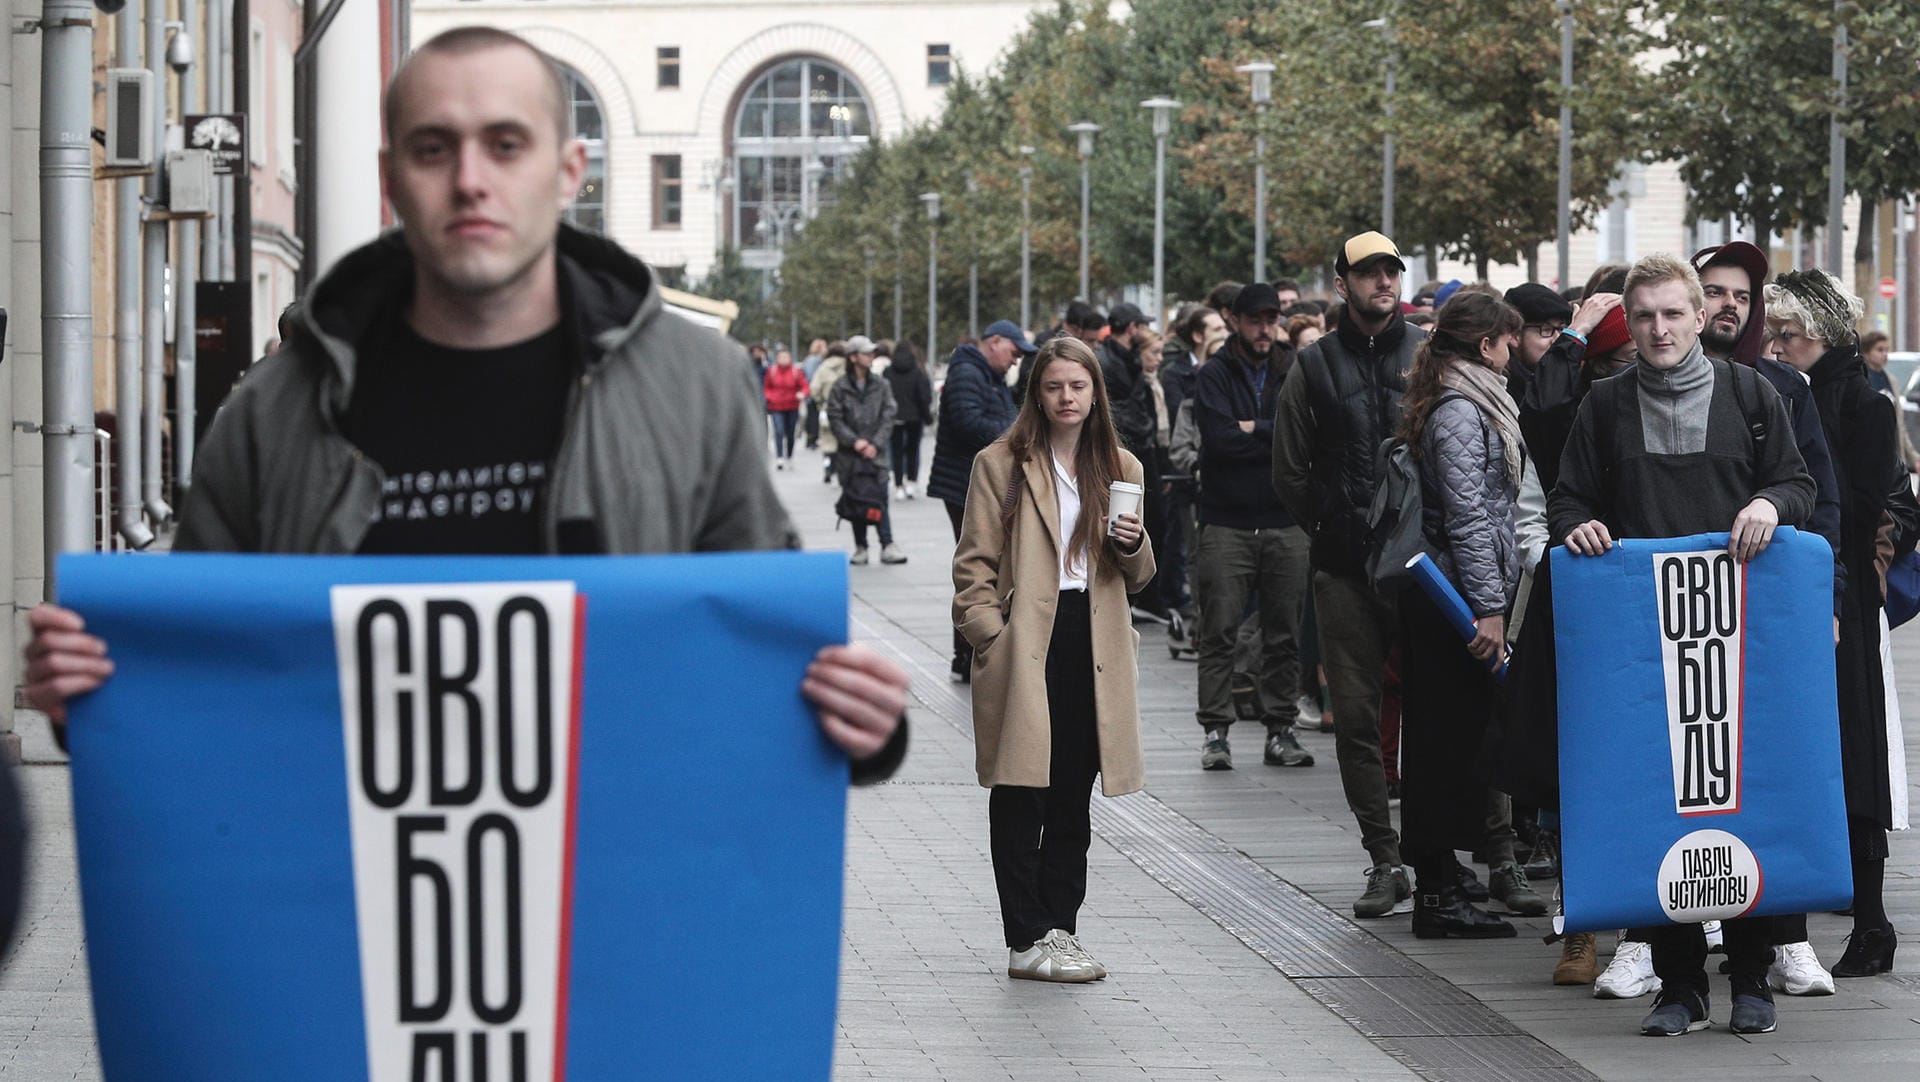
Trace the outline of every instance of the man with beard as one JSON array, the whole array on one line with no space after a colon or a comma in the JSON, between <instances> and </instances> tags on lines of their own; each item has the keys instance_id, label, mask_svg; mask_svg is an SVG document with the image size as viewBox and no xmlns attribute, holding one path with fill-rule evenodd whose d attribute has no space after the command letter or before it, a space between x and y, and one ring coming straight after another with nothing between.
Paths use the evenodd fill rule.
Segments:
<instances>
[{"instance_id":1,"label":"man with beard","mask_svg":"<svg viewBox=\"0 0 1920 1082\"><path fill-rule=\"evenodd\" d=\"M1427 332L1409 326L1400 313L1399 295L1405 264L1390 238L1369 231L1346 240L1335 260L1336 287L1346 307L1336 329L1302 350L1280 396L1272 450L1272 484L1290 516L1311 535L1310 562L1323 659L1336 722L1336 748L1344 790L1372 861L1364 894L1353 904L1356 917L1379 917L1412 911L1411 889L1400 863L1399 838L1392 825L1380 739L1380 707L1387 656L1400 624L1396 603L1373 590L1365 575L1367 512L1377 482L1375 460L1379 444L1399 429L1401 400L1414 354Z\"/></svg>"},{"instance_id":2,"label":"man with beard","mask_svg":"<svg viewBox=\"0 0 1920 1082\"><path fill-rule=\"evenodd\" d=\"M1231 335L1194 377L1193 419L1200 432L1200 539L1194 555L1194 594L1201 612L1194 638L1199 655L1200 699L1196 716L1205 735L1199 763L1204 770L1233 770L1233 755L1226 736L1234 718L1232 685L1234 645L1250 592L1257 600L1261 644L1259 678L1260 719L1267 727L1265 759L1268 766L1313 766L1313 760L1292 730L1300 712L1295 693L1300 683L1300 598L1307 585L1307 538L1277 498L1266 474L1273 455L1274 405L1288 373L1277 345L1280 330L1280 302L1265 281L1242 288L1226 318Z\"/></svg>"}]
</instances>

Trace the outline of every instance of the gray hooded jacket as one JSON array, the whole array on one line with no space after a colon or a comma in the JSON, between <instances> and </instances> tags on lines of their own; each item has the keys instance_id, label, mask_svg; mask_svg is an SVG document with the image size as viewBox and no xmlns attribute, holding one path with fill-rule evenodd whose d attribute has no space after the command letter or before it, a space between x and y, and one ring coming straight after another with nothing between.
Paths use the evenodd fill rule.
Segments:
<instances>
[{"instance_id":1,"label":"gray hooded jacket","mask_svg":"<svg viewBox=\"0 0 1920 1082\"><path fill-rule=\"evenodd\" d=\"M763 409L753 389L737 377L746 360L739 346L666 312L649 269L617 245L563 225L557 242L572 342L581 344L560 443L541 514L542 548L548 552L635 554L794 548L799 541L766 470ZM349 254L312 290L298 329L281 351L256 365L223 405L200 448L175 541L176 550L327 554L355 553L374 517L385 478L382 470L341 433L358 366L383 360L356 356L355 344L383 308L411 294L414 271L411 253L395 231Z\"/></svg>"}]
</instances>

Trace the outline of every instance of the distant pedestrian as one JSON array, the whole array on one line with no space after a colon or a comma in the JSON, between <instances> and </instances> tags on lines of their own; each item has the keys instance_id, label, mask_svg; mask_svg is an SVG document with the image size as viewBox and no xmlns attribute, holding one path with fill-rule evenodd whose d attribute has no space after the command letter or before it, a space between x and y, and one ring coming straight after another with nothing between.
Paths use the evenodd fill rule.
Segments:
<instances>
[{"instance_id":1,"label":"distant pedestrian","mask_svg":"<svg viewBox=\"0 0 1920 1082\"><path fill-rule=\"evenodd\" d=\"M1099 363L1079 340L1061 336L1039 351L1029 395L1011 431L974 459L954 566L954 621L975 648L972 704L979 782L989 788L990 845L1011 978L1068 983L1099 980L1108 973L1077 940L1077 919L1087 888L1091 785L1097 773L1109 797L1143 788L1136 648L1126 596L1152 576L1155 561L1138 515L1121 515L1109 526L1111 483L1145 481L1141 463L1117 443Z\"/></svg>"},{"instance_id":2,"label":"distant pedestrian","mask_svg":"<svg viewBox=\"0 0 1920 1082\"><path fill-rule=\"evenodd\" d=\"M826 413L832 388L847 372L847 342L836 340L828 345L826 356L809 380L810 385L809 398L823 418ZM834 457L839 445L830 425L822 424L817 447L823 454L823 482L831 484L836 478Z\"/></svg>"},{"instance_id":3,"label":"distant pedestrian","mask_svg":"<svg viewBox=\"0 0 1920 1082\"><path fill-rule=\"evenodd\" d=\"M896 498L911 499L916 498L925 425L932 421L932 386L923 360L909 342L901 341L894 346L890 361L883 375L893 392L897 411L890 449Z\"/></svg>"},{"instance_id":4,"label":"distant pedestrian","mask_svg":"<svg viewBox=\"0 0 1920 1082\"><path fill-rule=\"evenodd\" d=\"M820 408L809 395L806 400L803 424L806 438L806 449L812 451L818 449ZM817 337L810 345L806 356L801 363L805 376L811 385L817 370L826 358L827 341Z\"/></svg>"},{"instance_id":5,"label":"distant pedestrian","mask_svg":"<svg viewBox=\"0 0 1920 1082\"><path fill-rule=\"evenodd\" d=\"M763 396L774 423L774 441L776 468L784 470L790 466L797 434L800 403L808 397L808 382L804 371L793 362L790 351L783 349L777 351L774 363L763 382Z\"/></svg>"},{"instance_id":6,"label":"distant pedestrian","mask_svg":"<svg viewBox=\"0 0 1920 1082\"><path fill-rule=\"evenodd\" d=\"M879 467L881 512L877 528L882 564L903 564L908 558L894 543L889 506L885 503L888 447L896 410L890 385L872 372L875 355L874 342L858 334L847 341L847 373L833 385L828 402L828 420L838 446L834 468L844 487L851 484L860 463L870 463ZM868 522L852 521L855 548L848 562L853 565L865 565L870 561Z\"/></svg>"},{"instance_id":7,"label":"distant pedestrian","mask_svg":"<svg viewBox=\"0 0 1920 1082\"><path fill-rule=\"evenodd\" d=\"M1890 357L1889 336L1882 331L1872 331L1860 336L1859 352L1866 365L1868 385L1875 391L1899 395L1903 389L1894 387L1887 370Z\"/></svg>"},{"instance_id":8,"label":"distant pedestrian","mask_svg":"<svg viewBox=\"0 0 1920 1082\"><path fill-rule=\"evenodd\" d=\"M1017 357L1031 357L1036 349L1014 322L1002 319L987 327L977 346L961 346L951 355L940 399L939 420L927 488L928 495L944 501L956 543L961 537L963 514L976 454L1004 434L1017 414L1013 395L1006 383L1006 373ZM955 628L951 669L952 679L963 684L971 680L973 653L967 638Z\"/></svg>"}]
</instances>

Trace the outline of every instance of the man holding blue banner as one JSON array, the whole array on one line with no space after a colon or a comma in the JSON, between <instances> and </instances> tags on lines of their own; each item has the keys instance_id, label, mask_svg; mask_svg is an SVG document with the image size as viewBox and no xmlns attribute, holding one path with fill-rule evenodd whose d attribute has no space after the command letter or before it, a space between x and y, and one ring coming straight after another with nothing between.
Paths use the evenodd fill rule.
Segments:
<instances>
[{"instance_id":1,"label":"man holding blue banner","mask_svg":"<svg viewBox=\"0 0 1920 1082\"><path fill-rule=\"evenodd\" d=\"M737 348L665 311L649 268L613 243L560 223L586 167L560 71L544 53L503 30L470 27L447 31L421 46L392 78L384 105L388 142L381 155L382 185L403 226L345 257L314 288L284 349L259 365L223 407L202 446L173 547L181 551L335 554L645 554L794 548L799 541L766 473L763 409L738 378ZM906 672L864 646L835 646L820 651L801 686L826 736L856 760L856 779L884 778L904 756ZM28 700L63 725L66 699L97 688L113 670L105 647L71 611L44 604L32 612L26 677Z\"/></svg>"},{"instance_id":2,"label":"man holding blue banner","mask_svg":"<svg viewBox=\"0 0 1920 1082\"><path fill-rule=\"evenodd\" d=\"M1600 556L1613 547L1615 537L1652 538L1679 537L1731 528L1729 554L1743 564L1764 551L1779 524L1803 525L1814 510L1815 486L1793 443L1791 422L1775 390L1749 368L1707 358L1699 342L1707 307L1699 276L1689 264L1666 255L1640 259L1628 274L1624 303L1640 363L1628 372L1597 384L1578 412L1548 504L1549 529L1574 555ZM1641 1029L1646 1035L1678 1035L1710 1026L1705 936L1698 923L1662 927L1650 937L1662 991ZM1733 997L1731 1028L1738 1033L1768 1033L1775 1028L1775 1010L1765 976L1773 956L1770 917L1730 920L1724 926Z\"/></svg>"}]
</instances>

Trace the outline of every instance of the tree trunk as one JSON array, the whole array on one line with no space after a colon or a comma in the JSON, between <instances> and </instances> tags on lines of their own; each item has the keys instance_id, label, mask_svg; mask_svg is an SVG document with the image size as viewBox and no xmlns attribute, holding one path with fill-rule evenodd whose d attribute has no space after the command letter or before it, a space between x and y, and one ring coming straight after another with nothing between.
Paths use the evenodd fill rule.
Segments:
<instances>
[{"instance_id":1,"label":"tree trunk","mask_svg":"<svg viewBox=\"0 0 1920 1082\"><path fill-rule=\"evenodd\" d=\"M1474 256L1475 276L1475 281L1484 282L1488 280L1490 259L1484 248L1476 248Z\"/></svg>"},{"instance_id":2,"label":"tree trunk","mask_svg":"<svg viewBox=\"0 0 1920 1082\"><path fill-rule=\"evenodd\" d=\"M1538 245L1531 245L1526 248L1525 261L1526 278L1528 282L1539 282L1539 250Z\"/></svg>"}]
</instances>

